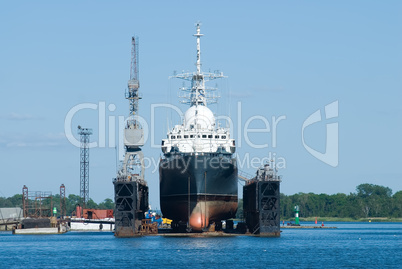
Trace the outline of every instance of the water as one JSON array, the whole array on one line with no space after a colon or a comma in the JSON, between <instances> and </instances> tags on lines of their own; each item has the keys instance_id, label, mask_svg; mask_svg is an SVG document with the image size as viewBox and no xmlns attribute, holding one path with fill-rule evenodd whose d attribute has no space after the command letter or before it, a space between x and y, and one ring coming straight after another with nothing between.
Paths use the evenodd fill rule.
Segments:
<instances>
[{"instance_id":1,"label":"water","mask_svg":"<svg viewBox=\"0 0 402 269\"><path fill-rule=\"evenodd\" d=\"M402 223L326 223L327 226L335 226L339 229L284 229L280 238L265 238L244 236L213 238L177 238L157 236L121 239L115 238L111 232L71 232L61 235L13 235L9 232L0 232L0 267L5 268L186 268L263 268L267 267L282 268L332 268L336 267L349 268L402 268Z\"/></svg>"}]
</instances>

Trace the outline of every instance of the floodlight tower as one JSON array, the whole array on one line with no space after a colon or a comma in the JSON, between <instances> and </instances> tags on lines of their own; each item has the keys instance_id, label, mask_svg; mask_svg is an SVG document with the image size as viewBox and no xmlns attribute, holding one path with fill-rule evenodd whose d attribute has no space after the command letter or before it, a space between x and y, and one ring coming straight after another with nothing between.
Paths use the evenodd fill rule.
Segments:
<instances>
[{"instance_id":1,"label":"floodlight tower","mask_svg":"<svg viewBox=\"0 0 402 269\"><path fill-rule=\"evenodd\" d=\"M89 140L90 136L92 133L92 129L88 128L83 128L80 126L78 126L78 133L80 136L81 147L80 148L80 196L82 203L82 207L85 208L85 206L89 198Z\"/></svg>"}]
</instances>

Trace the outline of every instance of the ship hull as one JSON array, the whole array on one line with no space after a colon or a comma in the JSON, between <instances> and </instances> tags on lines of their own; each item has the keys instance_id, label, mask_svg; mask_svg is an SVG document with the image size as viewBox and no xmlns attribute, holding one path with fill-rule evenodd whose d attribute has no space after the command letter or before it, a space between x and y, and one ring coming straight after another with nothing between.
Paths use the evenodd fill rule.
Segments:
<instances>
[{"instance_id":1,"label":"ship hull","mask_svg":"<svg viewBox=\"0 0 402 269\"><path fill-rule=\"evenodd\" d=\"M217 222L235 217L238 201L237 192L238 194L236 159L232 158L230 154L207 154L201 155L179 154L174 154L162 159L160 163L160 192L161 210L164 217L171 219L176 223L189 223L194 230L200 230L207 227L210 223Z\"/></svg>"}]
</instances>

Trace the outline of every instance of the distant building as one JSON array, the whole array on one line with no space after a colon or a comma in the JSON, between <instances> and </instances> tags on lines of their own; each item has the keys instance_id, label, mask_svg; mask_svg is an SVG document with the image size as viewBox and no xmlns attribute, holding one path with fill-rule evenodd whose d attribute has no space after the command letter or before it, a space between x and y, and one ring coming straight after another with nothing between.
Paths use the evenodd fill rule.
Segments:
<instances>
[{"instance_id":1,"label":"distant building","mask_svg":"<svg viewBox=\"0 0 402 269\"><path fill-rule=\"evenodd\" d=\"M23 210L20 208L16 207L14 208L0 208L0 221L14 220L18 220L22 218L23 218Z\"/></svg>"}]
</instances>

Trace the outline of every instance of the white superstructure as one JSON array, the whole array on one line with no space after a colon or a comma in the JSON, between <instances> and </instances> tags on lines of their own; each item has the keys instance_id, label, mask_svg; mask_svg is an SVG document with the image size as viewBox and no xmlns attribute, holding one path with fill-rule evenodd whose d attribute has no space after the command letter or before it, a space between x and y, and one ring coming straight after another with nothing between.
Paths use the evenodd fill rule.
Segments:
<instances>
[{"instance_id":1,"label":"white superstructure","mask_svg":"<svg viewBox=\"0 0 402 269\"><path fill-rule=\"evenodd\" d=\"M200 37L204 35L200 33L200 23L196 23L197 33L193 35L197 38L197 59L196 64L197 68L196 72L179 74L173 77L191 81L191 87L188 88L184 87L180 89L187 94L180 96L185 99L182 103L190 104L190 108L185 113L182 125L175 125L173 129L168 132L167 138L162 140L162 149L163 153L167 153L171 151L178 151L182 153L211 153L222 152L235 153L235 140L231 139L229 129L217 126L213 112L207 106L207 104L214 103L219 96L210 93L216 90L215 88L209 88L205 86L205 82L215 79L224 77L222 73L202 73L201 66Z\"/></svg>"}]
</instances>

